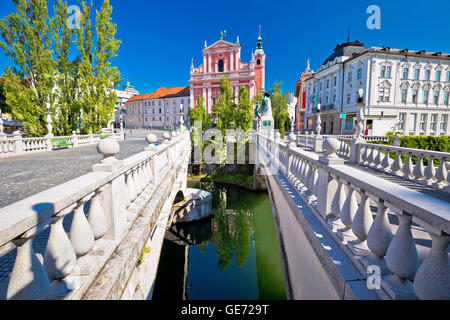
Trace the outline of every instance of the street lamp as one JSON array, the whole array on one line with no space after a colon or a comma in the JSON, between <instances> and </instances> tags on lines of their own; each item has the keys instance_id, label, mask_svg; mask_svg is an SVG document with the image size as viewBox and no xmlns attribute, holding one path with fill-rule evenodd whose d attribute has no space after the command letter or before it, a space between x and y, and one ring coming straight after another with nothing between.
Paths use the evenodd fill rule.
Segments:
<instances>
[{"instance_id":1,"label":"street lamp","mask_svg":"<svg viewBox=\"0 0 450 320\"><path fill-rule=\"evenodd\" d=\"M3 123L2 114L1 107L0 110L0 135L1 135L5 134L3 132L4 128Z\"/></svg>"},{"instance_id":2,"label":"street lamp","mask_svg":"<svg viewBox=\"0 0 450 320\"><path fill-rule=\"evenodd\" d=\"M321 122L322 124L320 113L321 108L321 104L319 103L317 106L317 111L316 126L316 130L317 136L320 136L321 128Z\"/></svg>"},{"instance_id":3,"label":"street lamp","mask_svg":"<svg viewBox=\"0 0 450 320\"><path fill-rule=\"evenodd\" d=\"M363 100L363 97L364 91L361 87L358 91L357 101L357 105L359 108L356 119L358 123L356 127L355 137L357 139L361 138L362 133L364 129L364 125L363 123L365 118L364 113L365 109L364 111L365 104Z\"/></svg>"}]
</instances>

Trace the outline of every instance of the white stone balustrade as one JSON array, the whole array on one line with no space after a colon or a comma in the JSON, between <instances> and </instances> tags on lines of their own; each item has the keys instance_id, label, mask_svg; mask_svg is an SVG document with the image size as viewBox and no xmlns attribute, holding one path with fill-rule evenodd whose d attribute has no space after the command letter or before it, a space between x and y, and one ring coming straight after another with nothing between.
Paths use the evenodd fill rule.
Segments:
<instances>
[{"instance_id":1,"label":"white stone balustrade","mask_svg":"<svg viewBox=\"0 0 450 320\"><path fill-rule=\"evenodd\" d=\"M102 137L113 137L119 141L124 140L124 132L116 133L112 133L80 135L75 134L68 136L48 136L44 137L22 138L21 134L18 131L17 134L5 135L0 136L0 157L6 157L24 154L25 153L49 151L53 150L54 148L58 148L58 142L51 142L55 139L64 139L63 144L70 144L69 146L65 145L65 148L69 147L71 148L83 145L93 144L101 141Z\"/></svg>"},{"instance_id":2,"label":"white stone balustrade","mask_svg":"<svg viewBox=\"0 0 450 320\"><path fill-rule=\"evenodd\" d=\"M383 274L381 283L382 291L379 298L404 299L450 299L450 283L448 245L450 241L450 203L441 200L404 187L344 164L342 159L337 158L335 152L340 149L338 141L323 142L328 155L324 156L298 148L290 148L283 142L271 139L263 135L258 135L258 149L272 162L277 162L281 171L272 174L282 174L297 191L298 195L310 204L319 218L329 227L329 231L347 254L353 258L353 262L364 277L368 266L377 265ZM413 230L431 239L431 249L425 249L426 256L422 264L419 258ZM424 151L423 156L433 156L444 162L448 155ZM366 155L366 159L383 164L383 158L375 155ZM403 153L402 148L387 147L386 151L396 150ZM373 145L373 148L386 148L381 145ZM420 155L421 150L413 150L414 154ZM442 181L444 176L437 178ZM395 220L399 222L397 227ZM273 152L278 149L278 153Z\"/></svg>"},{"instance_id":3,"label":"white stone balustrade","mask_svg":"<svg viewBox=\"0 0 450 320\"><path fill-rule=\"evenodd\" d=\"M437 189L441 189L445 191L450 192L448 180L447 162L450 161L450 153L398 147L385 145L362 143L358 145L361 150L361 160L360 164L368 166L378 170L394 174ZM395 161L390 157L390 153L395 153ZM401 157L403 155L407 158L403 164ZM435 165L434 160L439 160L439 166ZM416 163L414 165L412 159L413 155L416 159ZM425 167L424 160L427 157L428 163Z\"/></svg>"},{"instance_id":4,"label":"white stone balustrade","mask_svg":"<svg viewBox=\"0 0 450 320\"><path fill-rule=\"evenodd\" d=\"M144 151L123 160L118 160L113 156L121 149L113 137L101 140L97 148L105 157L100 163L93 166L93 172L77 178L0 209L0 257L17 247L17 254L12 273L9 278L6 299L80 299L95 279L95 275L101 270L126 232L143 209L169 172L179 170L184 161L189 160L190 146L189 133L185 132L158 146L150 146ZM47 228L51 228L42 262L39 260L32 248L32 239ZM64 230L63 223L64 218L72 219L69 234Z\"/></svg>"}]
</instances>

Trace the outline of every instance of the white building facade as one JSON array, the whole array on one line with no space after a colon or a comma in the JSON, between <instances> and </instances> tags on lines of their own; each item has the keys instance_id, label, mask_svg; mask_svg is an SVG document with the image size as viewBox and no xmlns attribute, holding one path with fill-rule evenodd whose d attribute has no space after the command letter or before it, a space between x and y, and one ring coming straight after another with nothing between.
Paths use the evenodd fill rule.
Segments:
<instances>
[{"instance_id":1,"label":"white building facade","mask_svg":"<svg viewBox=\"0 0 450 320\"><path fill-rule=\"evenodd\" d=\"M175 128L179 126L182 115L185 125L189 119L187 119L190 105L190 91L188 85L187 87L171 88L169 89L161 88L152 93L135 96L129 99L126 104L127 112L127 128L151 128L156 129ZM183 114L180 113L182 108Z\"/></svg>"},{"instance_id":2,"label":"white building facade","mask_svg":"<svg viewBox=\"0 0 450 320\"><path fill-rule=\"evenodd\" d=\"M115 127L119 127L120 123L120 119L122 116L122 120L125 127L126 125L126 108L122 108L130 98L134 96L139 95L139 91L134 88L130 83L131 82L127 82L126 85L123 86L121 90L115 89L115 92L117 96L117 102L115 106Z\"/></svg>"},{"instance_id":3,"label":"white building facade","mask_svg":"<svg viewBox=\"0 0 450 320\"><path fill-rule=\"evenodd\" d=\"M406 135L450 135L448 122L450 114L449 98L450 90L450 55L430 52L374 47L367 49L358 41L345 43L336 47L335 51L306 83L306 98L305 128L312 131L315 127L315 118L320 111L322 123L322 132L329 134L352 134L355 126L356 114L361 104L357 104L358 90L363 89L362 104L365 108L365 122L364 133L368 135L384 135L396 127ZM316 109L320 103L320 110Z\"/></svg>"}]
</instances>

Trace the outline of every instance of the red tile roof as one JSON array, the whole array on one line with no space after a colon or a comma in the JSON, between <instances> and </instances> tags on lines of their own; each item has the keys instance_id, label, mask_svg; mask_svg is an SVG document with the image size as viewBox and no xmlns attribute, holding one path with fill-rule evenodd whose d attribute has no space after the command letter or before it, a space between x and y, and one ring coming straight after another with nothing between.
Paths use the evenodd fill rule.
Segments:
<instances>
[{"instance_id":1,"label":"red tile roof","mask_svg":"<svg viewBox=\"0 0 450 320\"><path fill-rule=\"evenodd\" d=\"M188 96L190 95L189 85L185 87L167 88L162 87L158 89L152 93L143 94L134 96L127 100L127 102L132 102L136 101L153 99L164 98L170 98Z\"/></svg>"}]
</instances>

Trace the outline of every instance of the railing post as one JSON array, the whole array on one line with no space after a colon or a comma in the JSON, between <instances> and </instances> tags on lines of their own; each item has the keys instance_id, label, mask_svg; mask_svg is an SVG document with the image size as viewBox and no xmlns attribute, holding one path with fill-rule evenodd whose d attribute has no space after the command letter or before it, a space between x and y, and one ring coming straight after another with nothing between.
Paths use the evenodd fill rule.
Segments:
<instances>
[{"instance_id":1,"label":"railing post","mask_svg":"<svg viewBox=\"0 0 450 320\"><path fill-rule=\"evenodd\" d=\"M126 197L127 189L125 183L125 176L121 175L104 186L104 188L99 196L101 205L104 211L104 214L110 227L105 236L106 239L116 239L122 235L126 227L126 209L127 201ZM112 137L101 140L97 147L97 151L102 154L103 154L104 158L101 163L93 165L93 172L112 172L123 166L122 161L116 159L114 155L120 151L120 144Z\"/></svg>"},{"instance_id":2,"label":"railing post","mask_svg":"<svg viewBox=\"0 0 450 320\"><path fill-rule=\"evenodd\" d=\"M20 132L21 131L16 131L13 133L14 141L14 152L15 154L19 154L23 152L23 143L22 136Z\"/></svg>"},{"instance_id":3,"label":"railing post","mask_svg":"<svg viewBox=\"0 0 450 320\"><path fill-rule=\"evenodd\" d=\"M352 163L359 164L361 161L361 144L365 142L363 138L357 137L351 140L350 153L350 162Z\"/></svg>"},{"instance_id":4,"label":"railing post","mask_svg":"<svg viewBox=\"0 0 450 320\"><path fill-rule=\"evenodd\" d=\"M319 157L319 161L325 165L318 166L318 175L316 188L317 192L317 209L320 215L325 219L332 214L332 202L337 190L338 185L336 180L332 178L332 177L325 167L329 165L344 164L344 160L339 158L336 154L336 152L339 148L339 141L334 138L326 138L323 143L323 147L326 149L327 155Z\"/></svg>"},{"instance_id":5,"label":"railing post","mask_svg":"<svg viewBox=\"0 0 450 320\"><path fill-rule=\"evenodd\" d=\"M73 148L78 147L78 137L75 131L73 131L72 134L72 138Z\"/></svg>"}]
</instances>

